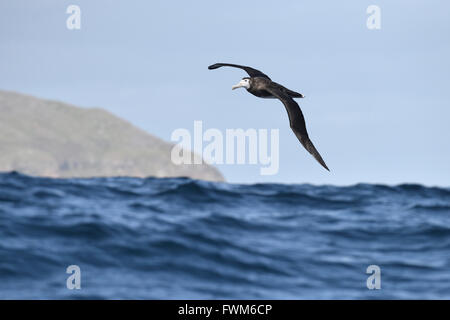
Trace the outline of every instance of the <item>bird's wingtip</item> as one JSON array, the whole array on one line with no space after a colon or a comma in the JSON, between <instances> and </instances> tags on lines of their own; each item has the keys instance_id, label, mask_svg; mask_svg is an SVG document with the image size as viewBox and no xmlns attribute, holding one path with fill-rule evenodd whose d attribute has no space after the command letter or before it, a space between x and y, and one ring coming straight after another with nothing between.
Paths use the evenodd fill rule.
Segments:
<instances>
[{"instance_id":1,"label":"bird's wingtip","mask_svg":"<svg viewBox=\"0 0 450 320\"><path fill-rule=\"evenodd\" d=\"M209 66L208 67L209 70L215 69L219 67L217 64L218 63L214 64L213 64Z\"/></svg>"}]
</instances>

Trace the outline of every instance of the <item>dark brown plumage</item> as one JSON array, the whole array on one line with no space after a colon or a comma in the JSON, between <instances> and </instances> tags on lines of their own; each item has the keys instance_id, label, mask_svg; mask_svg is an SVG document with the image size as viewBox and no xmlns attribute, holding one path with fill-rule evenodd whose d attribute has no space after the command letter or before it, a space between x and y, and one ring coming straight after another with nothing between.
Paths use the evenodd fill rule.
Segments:
<instances>
[{"instance_id":1,"label":"dark brown plumage","mask_svg":"<svg viewBox=\"0 0 450 320\"><path fill-rule=\"evenodd\" d=\"M250 77L243 78L244 84L234 87L245 86L248 92L258 97L265 98L277 98L283 103L287 111L290 123L290 126L298 139L304 147L325 169L329 171L329 169L309 138L306 127L305 120L299 105L295 102L294 98L303 98L302 94L292 91L277 83L272 81L269 77L260 71L250 67L232 64L222 63L217 63L208 67L210 70L225 66L233 67L242 69L246 71Z\"/></svg>"}]
</instances>

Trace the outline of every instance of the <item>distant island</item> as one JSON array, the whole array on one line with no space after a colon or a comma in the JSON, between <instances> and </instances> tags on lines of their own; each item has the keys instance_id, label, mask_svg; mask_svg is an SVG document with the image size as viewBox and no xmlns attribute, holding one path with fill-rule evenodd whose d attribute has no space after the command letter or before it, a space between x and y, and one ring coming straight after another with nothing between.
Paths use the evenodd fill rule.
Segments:
<instances>
[{"instance_id":1,"label":"distant island","mask_svg":"<svg viewBox=\"0 0 450 320\"><path fill-rule=\"evenodd\" d=\"M171 162L170 156L173 145L149 134L103 109L97 108L82 108L56 101L42 99L18 93L0 90L0 172L15 171L30 175L60 178L125 176L136 177L187 177L198 179L216 181L225 181L218 169L206 164L176 165Z\"/></svg>"}]
</instances>

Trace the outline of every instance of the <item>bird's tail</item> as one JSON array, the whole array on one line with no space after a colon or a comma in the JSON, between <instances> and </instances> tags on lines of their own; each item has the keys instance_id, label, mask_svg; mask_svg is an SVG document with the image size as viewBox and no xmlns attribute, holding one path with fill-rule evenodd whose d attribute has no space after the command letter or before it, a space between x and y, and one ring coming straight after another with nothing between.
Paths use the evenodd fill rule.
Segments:
<instances>
[{"instance_id":1,"label":"bird's tail","mask_svg":"<svg viewBox=\"0 0 450 320\"><path fill-rule=\"evenodd\" d=\"M295 98L304 98L304 95L300 93L293 91L289 89L285 88L286 92L290 97Z\"/></svg>"}]
</instances>

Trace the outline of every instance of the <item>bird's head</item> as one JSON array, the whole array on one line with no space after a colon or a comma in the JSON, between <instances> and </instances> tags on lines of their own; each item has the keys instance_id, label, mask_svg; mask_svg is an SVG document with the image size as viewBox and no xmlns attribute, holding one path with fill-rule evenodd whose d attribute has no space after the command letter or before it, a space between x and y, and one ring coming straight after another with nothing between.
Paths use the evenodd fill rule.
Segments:
<instances>
[{"instance_id":1,"label":"bird's head","mask_svg":"<svg viewBox=\"0 0 450 320\"><path fill-rule=\"evenodd\" d=\"M240 82L232 87L232 90L242 87L246 87L244 88L248 89L250 88L250 78L248 77L244 77Z\"/></svg>"}]
</instances>

